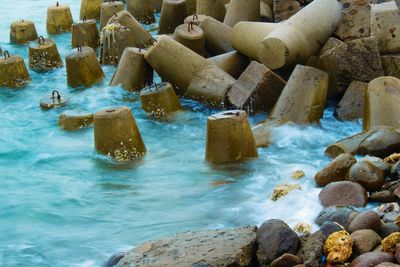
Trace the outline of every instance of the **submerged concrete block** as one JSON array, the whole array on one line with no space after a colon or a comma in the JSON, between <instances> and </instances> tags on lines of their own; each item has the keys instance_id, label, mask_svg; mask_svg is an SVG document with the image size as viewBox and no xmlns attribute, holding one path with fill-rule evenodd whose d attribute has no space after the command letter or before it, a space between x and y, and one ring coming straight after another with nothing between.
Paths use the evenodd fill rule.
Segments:
<instances>
[{"instance_id":1,"label":"submerged concrete block","mask_svg":"<svg viewBox=\"0 0 400 267\"><path fill-rule=\"evenodd\" d=\"M59 5L58 1L55 6L52 6L48 7L47 12L47 19L46 24L47 32L50 34L57 34L65 32L70 32L72 28L73 19L72 16L71 11L69 6Z\"/></svg>"},{"instance_id":2,"label":"submerged concrete block","mask_svg":"<svg viewBox=\"0 0 400 267\"><path fill-rule=\"evenodd\" d=\"M21 56L15 55L10 55L7 50L3 52L4 57L0 59L0 87L6 87L17 88L22 87L28 83L31 79L25 64L24 60Z\"/></svg>"},{"instance_id":3,"label":"submerged concrete block","mask_svg":"<svg viewBox=\"0 0 400 267\"><path fill-rule=\"evenodd\" d=\"M154 84L151 86L145 88L140 92L141 104L142 109L146 112L155 117L163 117L168 116L177 111L181 109L181 106L178 98L171 84L169 83L163 83L161 84Z\"/></svg>"},{"instance_id":4,"label":"submerged concrete block","mask_svg":"<svg viewBox=\"0 0 400 267\"><path fill-rule=\"evenodd\" d=\"M56 45L54 41L50 39L46 39L41 36L37 41L31 42L29 44L29 67L38 71L47 71L51 69L64 66Z\"/></svg>"},{"instance_id":5,"label":"submerged concrete block","mask_svg":"<svg viewBox=\"0 0 400 267\"><path fill-rule=\"evenodd\" d=\"M25 20L21 19L23 20L14 21L10 26L10 41L11 43L20 44L27 43L25 42L36 40L38 37L37 32L35 26L33 22L29 20Z\"/></svg>"}]
</instances>

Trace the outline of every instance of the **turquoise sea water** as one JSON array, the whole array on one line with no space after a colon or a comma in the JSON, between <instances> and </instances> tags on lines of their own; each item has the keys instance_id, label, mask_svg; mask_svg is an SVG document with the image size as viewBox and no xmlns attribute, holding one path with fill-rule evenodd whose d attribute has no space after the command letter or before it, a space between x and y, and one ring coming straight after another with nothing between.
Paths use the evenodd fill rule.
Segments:
<instances>
[{"instance_id":1,"label":"turquoise sea water","mask_svg":"<svg viewBox=\"0 0 400 267\"><path fill-rule=\"evenodd\" d=\"M0 89L0 266L100 266L113 253L124 251L141 242L183 231L193 229L228 227L257 224L268 218L283 218L292 226L301 221L311 222L321 208L318 203L317 197L319 190L314 187L313 174L330 160L322 155L326 145L360 130L359 123L344 123L334 120L330 108L326 112L321 126L298 127L294 126L283 126L273 131L274 146L260 150L260 159L236 165L212 166L204 162L206 124L208 115L216 112L192 101L183 101L184 111L180 113L170 123L151 119L141 110L137 95L128 93L117 87L109 87L108 84L115 69L111 65L104 68L107 77L102 83L84 90L74 90L67 87L65 67L42 75L30 70L32 81L26 88L18 90ZM95 152L93 142L93 127L78 132L66 133L57 127L57 117L62 112L97 111L102 109L122 105L131 107L148 150L143 160L128 164L116 164ZM0 0L0 46L27 59L27 46L9 45L9 26L12 21L23 18L33 20L40 35L48 36L45 31L46 7L55 3L48 0ZM59 110L43 111L39 108L39 97L54 89L69 93L73 100L70 105ZM298 182L290 178L292 171L303 169L307 176L299 181L303 190L295 191L276 203L268 200L275 185ZM55 39L62 58L70 51L70 33L50 37ZM79 0L68 0L59 3L70 5L76 21L79 17ZM252 124L265 118L265 113L251 118Z\"/></svg>"}]
</instances>

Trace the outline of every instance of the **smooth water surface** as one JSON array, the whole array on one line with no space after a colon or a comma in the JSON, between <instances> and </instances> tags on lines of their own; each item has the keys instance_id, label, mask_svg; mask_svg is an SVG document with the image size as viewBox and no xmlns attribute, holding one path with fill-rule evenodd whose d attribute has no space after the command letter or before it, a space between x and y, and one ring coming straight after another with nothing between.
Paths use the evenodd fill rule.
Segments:
<instances>
[{"instance_id":1,"label":"smooth water surface","mask_svg":"<svg viewBox=\"0 0 400 267\"><path fill-rule=\"evenodd\" d=\"M330 160L322 155L326 145L360 130L360 123L344 123L334 120L331 109L326 112L321 126L298 127L294 126L283 126L273 131L275 144L266 149L260 149L260 159L236 165L212 166L204 161L207 116L215 112L191 101L182 101L185 109L169 122L158 121L150 118L141 110L137 95L128 93L117 87L112 88L108 85L115 68L107 65L104 69L107 77L102 83L84 90L74 90L67 87L65 67L42 75L31 70L32 81L26 88L18 90L0 89L0 266L100 266L111 254L126 250L144 241L191 229L231 227L262 223L267 218L282 218L292 226L301 221L312 223L313 219L320 210L317 197L319 190L314 187L313 175ZM143 160L128 164L117 164L93 151L93 127L77 132L67 133L57 127L58 115L63 112L95 112L102 109L122 105L131 107L149 152ZM0 0L0 46L27 59L27 46L9 45L9 25L12 21L23 18L33 20L40 35L48 36L45 31L46 8L55 2L47 0ZM46 112L39 109L39 97L54 89L61 90L70 94L73 102L65 108ZM277 202L269 200L274 187L282 183L301 183L302 189L295 191ZM71 49L70 42L71 34L52 36L56 41L63 59ZM79 0L61 1L71 6L75 21L79 18ZM307 176L299 181L292 180L291 173L296 170L304 170ZM265 118L265 113L251 119L253 124Z\"/></svg>"}]
</instances>

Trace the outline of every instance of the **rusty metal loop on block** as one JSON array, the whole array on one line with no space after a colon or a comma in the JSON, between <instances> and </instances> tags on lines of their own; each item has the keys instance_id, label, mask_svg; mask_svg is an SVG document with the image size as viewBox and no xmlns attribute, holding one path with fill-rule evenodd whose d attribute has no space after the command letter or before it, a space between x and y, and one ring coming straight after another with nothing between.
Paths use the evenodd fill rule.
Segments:
<instances>
[{"instance_id":1,"label":"rusty metal loop on block","mask_svg":"<svg viewBox=\"0 0 400 267\"><path fill-rule=\"evenodd\" d=\"M191 32L189 31L194 30L194 26L192 25L194 25L192 21L188 23L188 32Z\"/></svg>"},{"instance_id":2,"label":"rusty metal loop on block","mask_svg":"<svg viewBox=\"0 0 400 267\"><path fill-rule=\"evenodd\" d=\"M77 50L78 52L82 52L82 48L81 45L77 45Z\"/></svg>"},{"instance_id":3,"label":"rusty metal loop on block","mask_svg":"<svg viewBox=\"0 0 400 267\"><path fill-rule=\"evenodd\" d=\"M113 10L113 14L116 18L118 16L116 12L114 11Z\"/></svg>"},{"instance_id":4,"label":"rusty metal loop on block","mask_svg":"<svg viewBox=\"0 0 400 267\"><path fill-rule=\"evenodd\" d=\"M82 19L83 22L86 22L87 18L85 15Z\"/></svg>"},{"instance_id":5,"label":"rusty metal loop on block","mask_svg":"<svg viewBox=\"0 0 400 267\"><path fill-rule=\"evenodd\" d=\"M3 54L4 54L4 57L5 59L10 58L10 55L8 51L6 49Z\"/></svg>"},{"instance_id":6,"label":"rusty metal loop on block","mask_svg":"<svg viewBox=\"0 0 400 267\"><path fill-rule=\"evenodd\" d=\"M56 7L59 7L59 2L57 0L56 5Z\"/></svg>"},{"instance_id":7,"label":"rusty metal loop on block","mask_svg":"<svg viewBox=\"0 0 400 267\"><path fill-rule=\"evenodd\" d=\"M51 98L53 101L54 102L56 98L58 102L59 101L61 100L61 96L57 90L53 90L52 92L52 96Z\"/></svg>"},{"instance_id":8,"label":"rusty metal loop on block","mask_svg":"<svg viewBox=\"0 0 400 267\"><path fill-rule=\"evenodd\" d=\"M38 40L39 44L45 44L46 42L44 37L43 36L39 36Z\"/></svg>"},{"instance_id":9,"label":"rusty metal loop on block","mask_svg":"<svg viewBox=\"0 0 400 267\"><path fill-rule=\"evenodd\" d=\"M198 15L196 14L194 14L192 19L194 20L198 20Z\"/></svg>"}]
</instances>

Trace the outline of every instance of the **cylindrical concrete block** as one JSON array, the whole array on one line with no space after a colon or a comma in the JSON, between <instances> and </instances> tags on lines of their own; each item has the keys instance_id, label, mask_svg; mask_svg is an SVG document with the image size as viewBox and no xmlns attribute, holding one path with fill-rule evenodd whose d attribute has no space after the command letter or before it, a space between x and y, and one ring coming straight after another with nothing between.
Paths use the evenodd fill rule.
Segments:
<instances>
[{"instance_id":1,"label":"cylindrical concrete block","mask_svg":"<svg viewBox=\"0 0 400 267\"><path fill-rule=\"evenodd\" d=\"M98 47L100 42L100 38L99 34L95 20L88 20L80 23L74 23L72 26L72 39L71 44L73 48L76 48L78 45L83 46L88 46L93 48L94 49Z\"/></svg>"},{"instance_id":2,"label":"cylindrical concrete block","mask_svg":"<svg viewBox=\"0 0 400 267\"><path fill-rule=\"evenodd\" d=\"M366 90L363 120L363 129L367 131L373 127L383 125L398 128L400 125L400 80L394 77L388 76L383 76L370 81Z\"/></svg>"},{"instance_id":3,"label":"cylindrical concrete block","mask_svg":"<svg viewBox=\"0 0 400 267\"><path fill-rule=\"evenodd\" d=\"M191 15L196 14L196 10L197 0L186 0L186 11L187 15Z\"/></svg>"},{"instance_id":4,"label":"cylindrical concrete block","mask_svg":"<svg viewBox=\"0 0 400 267\"><path fill-rule=\"evenodd\" d=\"M280 26L280 24L276 23L252 22L238 22L234 27L232 33L231 41L232 47L241 53L245 55L251 59L259 61L259 52L262 48L261 42L267 35Z\"/></svg>"},{"instance_id":5,"label":"cylindrical concrete block","mask_svg":"<svg viewBox=\"0 0 400 267\"><path fill-rule=\"evenodd\" d=\"M296 123L301 124L317 122L322 118L325 107L329 80L327 73L321 70L315 68L297 65L290 77L271 113L270 118L280 123L285 123L290 121Z\"/></svg>"},{"instance_id":6,"label":"cylindrical concrete block","mask_svg":"<svg viewBox=\"0 0 400 267\"><path fill-rule=\"evenodd\" d=\"M64 66L56 45L54 41L50 39L46 39L41 36L37 41L31 42L29 44L29 67L38 71L47 71L51 69Z\"/></svg>"},{"instance_id":7,"label":"cylindrical concrete block","mask_svg":"<svg viewBox=\"0 0 400 267\"><path fill-rule=\"evenodd\" d=\"M124 10L124 5L122 2L118 1L110 1L112 2L107 2L102 4L101 6L100 21L100 32L108 22L110 18L119 12L123 10Z\"/></svg>"},{"instance_id":8,"label":"cylindrical concrete block","mask_svg":"<svg viewBox=\"0 0 400 267\"><path fill-rule=\"evenodd\" d=\"M162 8L160 17L159 26L159 30L158 34L169 34L174 32L175 28L183 23L188 14L186 12L186 0L163 0Z\"/></svg>"},{"instance_id":9,"label":"cylindrical concrete block","mask_svg":"<svg viewBox=\"0 0 400 267\"><path fill-rule=\"evenodd\" d=\"M191 23L197 26L201 26L199 25L209 16L204 15L200 15L194 14L189 16L184 20L184 24L188 24Z\"/></svg>"},{"instance_id":10,"label":"cylindrical concrete block","mask_svg":"<svg viewBox=\"0 0 400 267\"><path fill-rule=\"evenodd\" d=\"M153 79L153 70L151 66L145 61L144 56L146 51L141 49L129 47L124 50L124 51L121 59L116 70L112 79L110 85L113 86L120 84L125 90L132 91L139 91L146 86L152 83Z\"/></svg>"},{"instance_id":11,"label":"cylindrical concrete block","mask_svg":"<svg viewBox=\"0 0 400 267\"><path fill-rule=\"evenodd\" d=\"M244 21L260 21L260 0L231 0L224 19L224 24L225 24L233 28L237 22Z\"/></svg>"},{"instance_id":12,"label":"cylindrical concrete block","mask_svg":"<svg viewBox=\"0 0 400 267\"><path fill-rule=\"evenodd\" d=\"M240 78L239 77L247 67L250 63L249 59L243 55L235 51L232 51L221 55L209 58L208 59L209 62L211 62L216 65L236 79Z\"/></svg>"},{"instance_id":13,"label":"cylindrical concrete block","mask_svg":"<svg viewBox=\"0 0 400 267\"><path fill-rule=\"evenodd\" d=\"M17 88L22 87L27 84L30 80L30 76L24 62L23 58L19 56L15 55L10 56L8 51L4 51L4 57L0 59L0 87L4 87Z\"/></svg>"},{"instance_id":14,"label":"cylindrical concrete block","mask_svg":"<svg viewBox=\"0 0 400 267\"><path fill-rule=\"evenodd\" d=\"M80 130L89 126L93 123L94 115L94 114L90 113L92 114L78 115L62 114L59 116L58 125L66 131L73 131Z\"/></svg>"},{"instance_id":15,"label":"cylindrical concrete block","mask_svg":"<svg viewBox=\"0 0 400 267\"><path fill-rule=\"evenodd\" d=\"M104 73L100 66L99 62L93 49L89 47L79 47L66 56L65 62L66 60L67 79L68 85L72 87L77 87L81 86L88 87L93 84L98 82L104 78Z\"/></svg>"},{"instance_id":16,"label":"cylindrical concrete block","mask_svg":"<svg viewBox=\"0 0 400 267\"><path fill-rule=\"evenodd\" d=\"M119 161L124 162L142 157L145 153L146 149L132 113L129 107L120 107L116 108L108 109L97 112L94 117L94 137L95 147L98 152L110 156Z\"/></svg>"},{"instance_id":17,"label":"cylindrical concrete block","mask_svg":"<svg viewBox=\"0 0 400 267\"><path fill-rule=\"evenodd\" d=\"M146 24L150 24L155 22L155 18L153 12L153 4L151 1L147 0L127 0L127 10L140 22Z\"/></svg>"},{"instance_id":18,"label":"cylindrical concrete block","mask_svg":"<svg viewBox=\"0 0 400 267\"><path fill-rule=\"evenodd\" d=\"M196 11L197 14L200 14L209 16L214 18L217 20L222 22L225 16L226 11L225 6L225 0L197 0Z\"/></svg>"},{"instance_id":19,"label":"cylindrical concrete block","mask_svg":"<svg viewBox=\"0 0 400 267\"><path fill-rule=\"evenodd\" d=\"M157 13L161 12L162 4L163 0L151 0L153 9L153 11Z\"/></svg>"},{"instance_id":20,"label":"cylindrical concrete block","mask_svg":"<svg viewBox=\"0 0 400 267\"><path fill-rule=\"evenodd\" d=\"M337 1L327 0L315 0L310 4L283 23L283 27L279 27L268 35L262 42L262 48L260 51L260 61L268 67L273 70L303 62L308 59L309 56L317 54L323 45L335 30L342 16L342 11L341 6Z\"/></svg>"},{"instance_id":21,"label":"cylindrical concrete block","mask_svg":"<svg viewBox=\"0 0 400 267\"><path fill-rule=\"evenodd\" d=\"M61 107L67 105L70 99L66 94L60 94L57 90L53 90L51 94L47 94L41 97L40 100L40 106L41 108L46 110Z\"/></svg>"},{"instance_id":22,"label":"cylindrical concrete block","mask_svg":"<svg viewBox=\"0 0 400 267\"><path fill-rule=\"evenodd\" d=\"M142 109L153 116L158 117L164 117L169 115L172 113L177 111L181 109L181 106L178 98L171 84L169 83L163 83L158 85L157 84L147 87L140 92L141 104Z\"/></svg>"},{"instance_id":23,"label":"cylindrical concrete block","mask_svg":"<svg viewBox=\"0 0 400 267\"><path fill-rule=\"evenodd\" d=\"M153 40L152 36L146 30L128 11L123 10L117 13L115 17L114 15L108 22L110 24L117 22L122 26L123 26L129 29L133 38L135 41L133 45L132 44L133 47L144 48L152 44Z\"/></svg>"},{"instance_id":24,"label":"cylindrical concrete block","mask_svg":"<svg viewBox=\"0 0 400 267\"><path fill-rule=\"evenodd\" d=\"M179 26L175 29L174 35L174 39L180 43L201 55L205 55L205 38L203 30L198 26L195 25L191 23L187 24L183 24Z\"/></svg>"},{"instance_id":25,"label":"cylindrical concrete block","mask_svg":"<svg viewBox=\"0 0 400 267\"><path fill-rule=\"evenodd\" d=\"M365 131L346 138L336 142L335 143L328 146L325 151L325 154L333 158L334 158L341 154L348 153L353 154L357 154L360 145L363 140L370 135L370 133L366 131Z\"/></svg>"},{"instance_id":26,"label":"cylindrical concrete block","mask_svg":"<svg viewBox=\"0 0 400 267\"><path fill-rule=\"evenodd\" d=\"M262 1L260 1L260 20L264 22L274 22L274 15L271 6Z\"/></svg>"},{"instance_id":27,"label":"cylindrical concrete block","mask_svg":"<svg viewBox=\"0 0 400 267\"><path fill-rule=\"evenodd\" d=\"M47 23L46 21L47 32L50 34L57 34L65 32L70 32L73 21L72 15L69 6L65 6L61 5L57 2L56 5L48 7L47 12Z\"/></svg>"},{"instance_id":28,"label":"cylindrical concrete block","mask_svg":"<svg viewBox=\"0 0 400 267\"><path fill-rule=\"evenodd\" d=\"M234 162L248 159L257 158L258 154L253 135L250 125L248 121L246 111L234 110L232 111L226 111L213 115L208 118L207 129L206 154L205 159L211 163L219 163Z\"/></svg>"},{"instance_id":29,"label":"cylindrical concrete block","mask_svg":"<svg viewBox=\"0 0 400 267\"><path fill-rule=\"evenodd\" d=\"M149 49L145 56L145 58L155 70L160 75L164 81L168 81L176 87L178 87L178 91L184 93L189 85L194 74L209 64L205 58L167 36L161 36L154 46Z\"/></svg>"},{"instance_id":30,"label":"cylindrical concrete block","mask_svg":"<svg viewBox=\"0 0 400 267\"><path fill-rule=\"evenodd\" d=\"M36 40L38 37L35 26L33 22L28 20L20 20L13 22L10 26L10 42L13 43L19 44L23 44L29 41Z\"/></svg>"},{"instance_id":31,"label":"cylindrical concrete block","mask_svg":"<svg viewBox=\"0 0 400 267\"><path fill-rule=\"evenodd\" d=\"M92 19L97 20L100 18L100 14L101 6L103 2L102 0L81 0L80 15L80 20L87 19Z\"/></svg>"},{"instance_id":32,"label":"cylindrical concrete block","mask_svg":"<svg viewBox=\"0 0 400 267\"><path fill-rule=\"evenodd\" d=\"M207 17L200 25L200 26L204 32L205 36L205 44L207 53L211 56L214 56L233 51L231 44L232 28L226 25L211 17Z\"/></svg>"}]
</instances>

